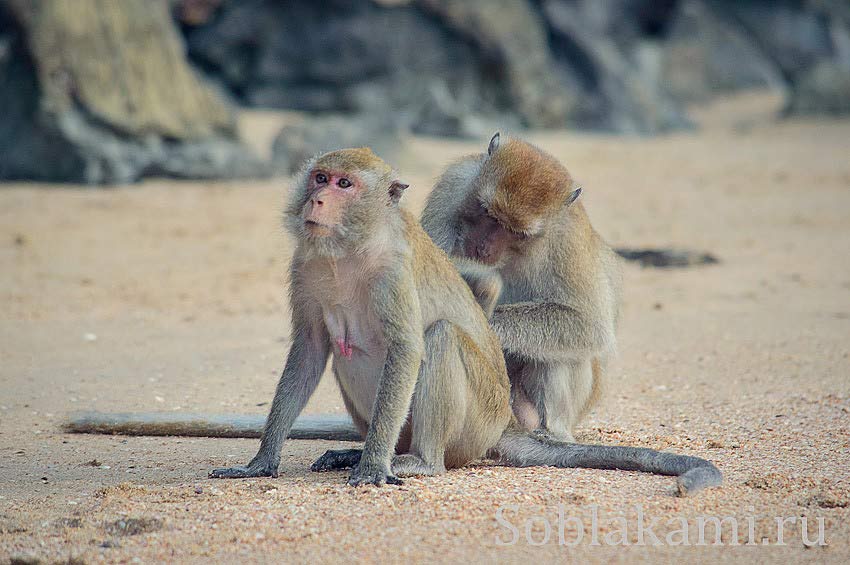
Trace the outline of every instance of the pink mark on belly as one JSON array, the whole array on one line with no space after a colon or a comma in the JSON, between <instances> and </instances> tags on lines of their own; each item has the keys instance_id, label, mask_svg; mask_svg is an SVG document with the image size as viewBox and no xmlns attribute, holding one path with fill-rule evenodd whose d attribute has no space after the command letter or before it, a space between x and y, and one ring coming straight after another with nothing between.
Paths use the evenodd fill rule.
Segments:
<instances>
[{"instance_id":1,"label":"pink mark on belly","mask_svg":"<svg viewBox=\"0 0 850 565\"><path fill-rule=\"evenodd\" d=\"M342 355L348 359L351 359L353 354L353 349L351 345L343 338L337 338L336 343L339 349L341 355Z\"/></svg>"}]
</instances>

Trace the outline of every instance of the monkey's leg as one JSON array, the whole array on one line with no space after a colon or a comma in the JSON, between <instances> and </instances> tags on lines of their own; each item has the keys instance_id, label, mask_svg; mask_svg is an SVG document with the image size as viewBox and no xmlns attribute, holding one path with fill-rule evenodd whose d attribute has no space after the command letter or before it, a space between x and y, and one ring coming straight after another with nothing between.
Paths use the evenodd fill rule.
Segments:
<instances>
[{"instance_id":1,"label":"monkey's leg","mask_svg":"<svg viewBox=\"0 0 850 565\"><path fill-rule=\"evenodd\" d=\"M400 477L423 476L432 476L438 474L433 465L428 463L418 455L409 453L394 456L392 462L391 467L394 475ZM440 473L445 472L444 468Z\"/></svg>"},{"instance_id":2,"label":"monkey's leg","mask_svg":"<svg viewBox=\"0 0 850 565\"><path fill-rule=\"evenodd\" d=\"M520 384L529 396L531 402L536 406L539 417L541 431L555 439L563 441L574 441L573 436L574 429L580 418L586 411L593 389L593 374L589 360L581 361L549 362L528 362L523 366L520 379Z\"/></svg>"},{"instance_id":3,"label":"monkey's leg","mask_svg":"<svg viewBox=\"0 0 850 565\"><path fill-rule=\"evenodd\" d=\"M326 334L314 335L308 330L294 323L297 328L284 370L278 383L268 418L265 425L258 454L245 466L213 469L209 474L210 478L276 477L280 461L280 452L282 444L297 417L316 388L327 361L329 350L329 344Z\"/></svg>"},{"instance_id":4,"label":"monkey's leg","mask_svg":"<svg viewBox=\"0 0 850 565\"><path fill-rule=\"evenodd\" d=\"M511 400L512 409L521 427L528 431L532 431L540 427L541 419L536 405L530 400L521 383L512 381Z\"/></svg>"},{"instance_id":5,"label":"monkey's leg","mask_svg":"<svg viewBox=\"0 0 850 565\"><path fill-rule=\"evenodd\" d=\"M504 351L506 366L511 386L511 408L521 427L528 432L540 428L541 417L538 411L537 404L532 398L537 398L537 394L534 390L530 392L525 389L538 386L538 381L531 379L527 381L523 379L523 370L528 361Z\"/></svg>"},{"instance_id":6,"label":"monkey's leg","mask_svg":"<svg viewBox=\"0 0 850 565\"><path fill-rule=\"evenodd\" d=\"M362 449L347 449L343 450L328 450L311 465L311 471L318 472L347 469L352 468L359 463L362 453Z\"/></svg>"},{"instance_id":7,"label":"monkey's leg","mask_svg":"<svg viewBox=\"0 0 850 565\"><path fill-rule=\"evenodd\" d=\"M368 421L360 415L346 390L344 384L340 379L335 366L334 369L334 375L337 382L340 394L347 412L350 416L355 428L361 433L361 438L365 438L368 431Z\"/></svg>"},{"instance_id":8,"label":"monkey's leg","mask_svg":"<svg viewBox=\"0 0 850 565\"><path fill-rule=\"evenodd\" d=\"M394 456L392 463L393 473L398 476L435 475L445 473L445 454L447 438L455 435L454 430L462 423L464 416L462 395L455 389L458 383L466 383L466 369L458 349L463 346L460 330L446 320L439 320L430 326L425 334L425 354L421 365L411 406L412 435L410 453Z\"/></svg>"}]
</instances>

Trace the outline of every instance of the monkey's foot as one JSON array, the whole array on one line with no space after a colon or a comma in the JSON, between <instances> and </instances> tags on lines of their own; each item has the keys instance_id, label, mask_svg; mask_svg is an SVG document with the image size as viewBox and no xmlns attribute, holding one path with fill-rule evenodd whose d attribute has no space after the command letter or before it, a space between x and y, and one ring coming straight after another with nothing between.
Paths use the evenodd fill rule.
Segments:
<instances>
[{"instance_id":1,"label":"monkey's foot","mask_svg":"<svg viewBox=\"0 0 850 565\"><path fill-rule=\"evenodd\" d=\"M253 462L246 466L239 466L227 468L218 468L209 472L209 478L231 479L238 478L267 477L278 478L277 465L263 464L254 464Z\"/></svg>"},{"instance_id":2,"label":"monkey's foot","mask_svg":"<svg viewBox=\"0 0 850 565\"><path fill-rule=\"evenodd\" d=\"M435 470L434 466L426 462L419 456L412 454L403 454L394 456L391 464L392 472L397 476L403 477L418 476L431 476L442 473L444 469L440 471Z\"/></svg>"},{"instance_id":3,"label":"monkey's foot","mask_svg":"<svg viewBox=\"0 0 850 565\"><path fill-rule=\"evenodd\" d=\"M362 454L362 449L347 449L345 450L328 450L311 465L311 471L319 472L354 468L359 462Z\"/></svg>"},{"instance_id":4,"label":"monkey's foot","mask_svg":"<svg viewBox=\"0 0 850 565\"><path fill-rule=\"evenodd\" d=\"M348 484L354 487L369 484L380 486L387 484L402 485L403 481L394 475L387 469L382 466L367 465L363 466L361 461L350 475Z\"/></svg>"}]
</instances>

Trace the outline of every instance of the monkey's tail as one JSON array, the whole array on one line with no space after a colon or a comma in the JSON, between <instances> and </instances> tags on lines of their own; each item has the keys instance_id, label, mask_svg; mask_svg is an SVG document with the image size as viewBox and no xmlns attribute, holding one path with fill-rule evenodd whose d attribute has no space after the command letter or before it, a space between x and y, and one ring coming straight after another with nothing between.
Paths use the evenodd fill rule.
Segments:
<instances>
[{"instance_id":1,"label":"monkey's tail","mask_svg":"<svg viewBox=\"0 0 850 565\"><path fill-rule=\"evenodd\" d=\"M686 496L707 487L718 486L722 483L722 474L712 463L702 458L663 452L648 448L559 442L542 436L524 431L512 426L503 433L496 447L501 461L517 467L538 466L554 466L564 468L586 468L620 470L633 470L662 475L677 476L678 496Z\"/></svg>"},{"instance_id":2,"label":"monkey's tail","mask_svg":"<svg viewBox=\"0 0 850 565\"><path fill-rule=\"evenodd\" d=\"M261 438L266 418L260 415L168 413L159 412L145 413L104 413L95 411L74 413L63 426L64 431L74 433L114 434L136 436L183 436L237 438ZM335 414L320 414L310 416L302 415L297 418L287 437L291 439L321 439L343 441L362 441L362 436L348 416Z\"/></svg>"}]
</instances>

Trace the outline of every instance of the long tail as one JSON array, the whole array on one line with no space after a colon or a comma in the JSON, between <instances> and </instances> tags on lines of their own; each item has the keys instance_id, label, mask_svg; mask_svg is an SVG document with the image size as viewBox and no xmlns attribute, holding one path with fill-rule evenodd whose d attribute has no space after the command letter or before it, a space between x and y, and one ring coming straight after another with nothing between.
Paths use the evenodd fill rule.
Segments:
<instances>
[{"instance_id":1,"label":"long tail","mask_svg":"<svg viewBox=\"0 0 850 565\"><path fill-rule=\"evenodd\" d=\"M63 427L66 432L130 435L135 436L183 436L249 438L260 438L265 424L266 416L242 415L196 414L159 412L145 413L117 413L83 412L72 414ZM324 414L313 416L301 416L297 418L288 436L292 439L322 439L342 441L362 441L363 438L347 415Z\"/></svg>"},{"instance_id":2,"label":"long tail","mask_svg":"<svg viewBox=\"0 0 850 565\"><path fill-rule=\"evenodd\" d=\"M707 487L718 486L722 483L722 474L710 461L697 457L667 453L648 448L569 443L556 441L512 427L504 432L496 447L501 461L514 466L553 466L571 469L575 467L618 470L632 470L664 475L677 476L678 496L686 496Z\"/></svg>"}]
</instances>

